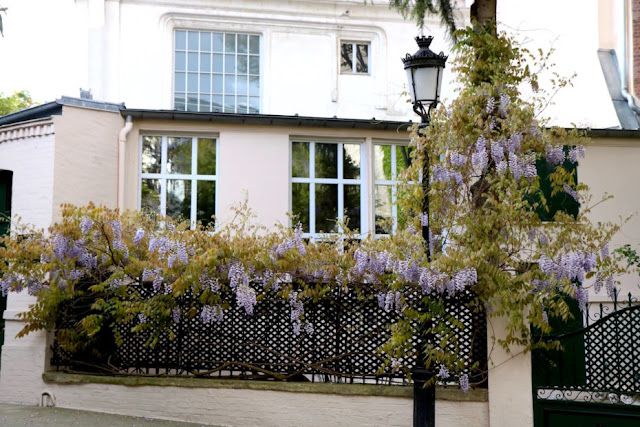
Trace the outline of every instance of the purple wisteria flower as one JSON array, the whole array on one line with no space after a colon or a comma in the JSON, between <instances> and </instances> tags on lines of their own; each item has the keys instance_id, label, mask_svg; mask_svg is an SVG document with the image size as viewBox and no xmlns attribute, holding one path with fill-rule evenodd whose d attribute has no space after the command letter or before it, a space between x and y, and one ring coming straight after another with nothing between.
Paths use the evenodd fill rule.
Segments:
<instances>
[{"instance_id":1,"label":"purple wisteria flower","mask_svg":"<svg viewBox=\"0 0 640 427\"><path fill-rule=\"evenodd\" d=\"M449 160L451 165L455 167L462 167L466 165L467 160L467 156L464 155L457 152L451 152L449 155Z\"/></svg>"},{"instance_id":2,"label":"purple wisteria flower","mask_svg":"<svg viewBox=\"0 0 640 427\"><path fill-rule=\"evenodd\" d=\"M584 158L586 154L586 150L585 150L584 146L577 146L569 150L569 158L572 163L576 163L578 162L578 158Z\"/></svg>"},{"instance_id":3,"label":"purple wisteria flower","mask_svg":"<svg viewBox=\"0 0 640 427\"><path fill-rule=\"evenodd\" d=\"M474 168L478 168L483 171L485 170L488 164L488 156L486 144L486 139L482 136L480 136L477 141L475 145L475 151L472 155L472 164Z\"/></svg>"},{"instance_id":4,"label":"purple wisteria flower","mask_svg":"<svg viewBox=\"0 0 640 427\"><path fill-rule=\"evenodd\" d=\"M304 307L302 302L297 299L298 292L292 292L289 296L289 300L291 311L290 319L292 323L294 336L299 336L302 324L301 318L304 314Z\"/></svg>"},{"instance_id":5,"label":"purple wisteria flower","mask_svg":"<svg viewBox=\"0 0 640 427\"><path fill-rule=\"evenodd\" d=\"M440 366L437 376L443 380L449 378L450 375L449 370L446 366L442 365L440 365Z\"/></svg>"},{"instance_id":6,"label":"purple wisteria flower","mask_svg":"<svg viewBox=\"0 0 640 427\"><path fill-rule=\"evenodd\" d=\"M603 278L601 273L598 273L594 282L594 289L595 293L600 293L603 283Z\"/></svg>"},{"instance_id":7,"label":"purple wisteria flower","mask_svg":"<svg viewBox=\"0 0 640 427\"><path fill-rule=\"evenodd\" d=\"M547 324L548 324L548 315L546 311L547 310L543 310L542 315L542 321Z\"/></svg>"},{"instance_id":8,"label":"purple wisteria flower","mask_svg":"<svg viewBox=\"0 0 640 427\"><path fill-rule=\"evenodd\" d=\"M498 114L499 114L501 118L505 118L507 114L507 109L510 104L510 99L509 95L503 93L500 97L498 109Z\"/></svg>"},{"instance_id":9,"label":"purple wisteria flower","mask_svg":"<svg viewBox=\"0 0 640 427\"><path fill-rule=\"evenodd\" d=\"M500 162L504 159L504 149L502 145L497 141L491 141L491 157L492 159L496 164Z\"/></svg>"},{"instance_id":10,"label":"purple wisteria flower","mask_svg":"<svg viewBox=\"0 0 640 427\"><path fill-rule=\"evenodd\" d=\"M610 298L613 298L615 293L614 280L612 276L608 276L605 282L605 288L607 292L607 296Z\"/></svg>"},{"instance_id":11,"label":"purple wisteria flower","mask_svg":"<svg viewBox=\"0 0 640 427\"><path fill-rule=\"evenodd\" d=\"M172 310L172 318L173 322L177 324L180 322L181 316L181 312L179 307L174 307Z\"/></svg>"},{"instance_id":12,"label":"purple wisteria flower","mask_svg":"<svg viewBox=\"0 0 640 427\"><path fill-rule=\"evenodd\" d=\"M255 305L257 304L256 295L255 291L247 285L243 285L236 287L236 300L239 307L244 308L247 315L253 315Z\"/></svg>"},{"instance_id":13,"label":"purple wisteria flower","mask_svg":"<svg viewBox=\"0 0 640 427\"><path fill-rule=\"evenodd\" d=\"M80 228L83 235L85 235L89 232L92 227L94 223L95 222L91 219L85 216L82 220L80 224Z\"/></svg>"},{"instance_id":14,"label":"purple wisteria flower","mask_svg":"<svg viewBox=\"0 0 640 427\"><path fill-rule=\"evenodd\" d=\"M111 283L111 287L115 289L117 289L124 285L123 279L121 278L114 278Z\"/></svg>"},{"instance_id":15,"label":"purple wisteria flower","mask_svg":"<svg viewBox=\"0 0 640 427\"><path fill-rule=\"evenodd\" d=\"M565 159L565 155L564 150L562 145L558 145L552 146L551 144L547 144L545 149L545 153L546 159L552 166L557 166L563 163Z\"/></svg>"},{"instance_id":16,"label":"purple wisteria flower","mask_svg":"<svg viewBox=\"0 0 640 427\"><path fill-rule=\"evenodd\" d=\"M3 297L6 297L9 292L14 284L18 284L13 275L7 274L3 276L5 277L0 277L0 288Z\"/></svg>"},{"instance_id":17,"label":"purple wisteria flower","mask_svg":"<svg viewBox=\"0 0 640 427\"><path fill-rule=\"evenodd\" d=\"M486 114L492 114L495 108L495 98L493 97L489 97L487 100L486 106L485 110Z\"/></svg>"},{"instance_id":18,"label":"purple wisteria flower","mask_svg":"<svg viewBox=\"0 0 640 427\"><path fill-rule=\"evenodd\" d=\"M462 374L459 379L460 388L462 392L467 393L469 389L469 381L468 376L465 372L465 374Z\"/></svg>"},{"instance_id":19,"label":"purple wisteria flower","mask_svg":"<svg viewBox=\"0 0 640 427\"><path fill-rule=\"evenodd\" d=\"M563 190L577 202L579 202L579 196L576 190L575 190L569 185L565 183L564 185L563 183Z\"/></svg>"},{"instance_id":20,"label":"purple wisteria flower","mask_svg":"<svg viewBox=\"0 0 640 427\"><path fill-rule=\"evenodd\" d=\"M230 284L231 289L235 291L240 285L248 286L250 282L250 279L244 267L240 262L236 261L231 261L229 268L228 277Z\"/></svg>"},{"instance_id":21,"label":"purple wisteria flower","mask_svg":"<svg viewBox=\"0 0 640 427\"><path fill-rule=\"evenodd\" d=\"M420 222L422 227L427 227L429 224L429 215L425 212L423 212L419 214Z\"/></svg>"},{"instance_id":22,"label":"purple wisteria flower","mask_svg":"<svg viewBox=\"0 0 640 427\"><path fill-rule=\"evenodd\" d=\"M140 324L142 324L146 323L148 319L147 316L142 313L139 313L138 316L138 320Z\"/></svg>"},{"instance_id":23,"label":"purple wisteria flower","mask_svg":"<svg viewBox=\"0 0 640 427\"><path fill-rule=\"evenodd\" d=\"M136 234L134 238L133 243L135 246L139 245L144 237L145 233L145 230L141 228L138 228L136 232Z\"/></svg>"},{"instance_id":24,"label":"purple wisteria flower","mask_svg":"<svg viewBox=\"0 0 640 427\"><path fill-rule=\"evenodd\" d=\"M604 259L609 259L610 257L609 244L607 241L600 250L601 257L604 261Z\"/></svg>"},{"instance_id":25,"label":"purple wisteria flower","mask_svg":"<svg viewBox=\"0 0 640 427\"><path fill-rule=\"evenodd\" d=\"M517 132L517 133L512 134L508 140L506 145L508 153L513 154L519 152L521 148L522 137L521 133Z\"/></svg>"}]
</instances>

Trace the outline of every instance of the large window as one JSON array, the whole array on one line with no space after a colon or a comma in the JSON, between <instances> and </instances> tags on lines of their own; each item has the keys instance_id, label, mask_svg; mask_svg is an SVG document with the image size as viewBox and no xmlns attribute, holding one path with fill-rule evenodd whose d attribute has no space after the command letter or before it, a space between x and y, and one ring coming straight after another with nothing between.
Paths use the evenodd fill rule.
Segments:
<instances>
[{"instance_id":1,"label":"large window","mask_svg":"<svg viewBox=\"0 0 640 427\"><path fill-rule=\"evenodd\" d=\"M141 142L141 164L139 206L143 211L174 217L181 217L192 222L201 221L206 225L212 221L216 206L216 162L217 140L212 138L173 136L143 136Z\"/></svg>"},{"instance_id":2,"label":"large window","mask_svg":"<svg viewBox=\"0 0 640 427\"><path fill-rule=\"evenodd\" d=\"M375 234L391 234L397 229L398 223L404 221L404 219L396 204L397 196L397 189L402 171L411 165L411 148L405 145L392 145L374 144L374 161L375 199L374 213L375 215Z\"/></svg>"},{"instance_id":3,"label":"large window","mask_svg":"<svg viewBox=\"0 0 640 427\"><path fill-rule=\"evenodd\" d=\"M312 236L322 233L340 232L336 220L344 220L345 214L349 219L348 225L350 229L362 231L362 170L361 153L362 145L358 143L333 143L327 142L293 141L292 146L291 173L292 179L292 211L295 216L294 222L300 222L305 233Z\"/></svg>"},{"instance_id":4,"label":"large window","mask_svg":"<svg viewBox=\"0 0 640 427\"><path fill-rule=\"evenodd\" d=\"M174 84L174 109L186 111L244 113L259 113L260 107L260 36L256 35L186 30L175 30Z\"/></svg>"}]
</instances>

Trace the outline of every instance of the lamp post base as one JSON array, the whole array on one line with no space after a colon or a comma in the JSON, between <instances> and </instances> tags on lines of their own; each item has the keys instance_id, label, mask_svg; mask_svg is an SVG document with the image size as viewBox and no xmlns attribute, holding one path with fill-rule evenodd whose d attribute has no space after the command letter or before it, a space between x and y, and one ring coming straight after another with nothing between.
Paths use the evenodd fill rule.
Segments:
<instances>
[{"instance_id":1,"label":"lamp post base","mask_svg":"<svg viewBox=\"0 0 640 427\"><path fill-rule=\"evenodd\" d=\"M414 384L414 394L413 427L435 427L435 382L429 386L425 387L427 381L435 376L433 372L424 368L413 368L411 372Z\"/></svg>"}]
</instances>

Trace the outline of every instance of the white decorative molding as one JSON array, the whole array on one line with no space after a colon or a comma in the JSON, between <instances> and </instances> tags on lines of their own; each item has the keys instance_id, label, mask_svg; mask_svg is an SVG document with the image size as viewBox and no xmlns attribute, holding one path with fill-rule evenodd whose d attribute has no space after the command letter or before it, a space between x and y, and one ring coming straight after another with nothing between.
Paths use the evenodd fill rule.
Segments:
<instances>
[{"instance_id":1,"label":"white decorative molding","mask_svg":"<svg viewBox=\"0 0 640 427\"><path fill-rule=\"evenodd\" d=\"M55 134L53 122L50 117L45 119L38 119L10 125L0 126L0 143L14 140L40 137Z\"/></svg>"}]
</instances>

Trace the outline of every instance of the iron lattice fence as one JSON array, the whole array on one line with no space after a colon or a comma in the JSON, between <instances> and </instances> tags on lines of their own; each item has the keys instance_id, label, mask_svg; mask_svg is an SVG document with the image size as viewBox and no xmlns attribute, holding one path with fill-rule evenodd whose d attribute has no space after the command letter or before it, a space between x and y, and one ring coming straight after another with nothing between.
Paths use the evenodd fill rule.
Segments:
<instances>
[{"instance_id":1,"label":"iron lattice fence","mask_svg":"<svg viewBox=\"0 0 640 427\"><path fill-rule=\"evenodd\" d=\"M562 400L619 404L632 404L640 402L640 349L637 344L640 340L640 303L629 294L625 301L619 301L615 292L611 304L595 303L589 304L583 315L584 327L562 335L545 338L551 340L556 339L566 348L564 352L539 352L534 363L534 370L545 371L542 379L538 379L535 389L537 400Z\"/></svg>"},{"instance_id":2,"label":"iron lattice fence","mask_svg":"<svg viewBox=\"0 0 640 427\"><path fill-rule=\"evenodd\" d=\"M302 332L298 336L294 335L291 320L291 309L288 303L279 298L265 298L258 303L252 316L246 315L243 309L234 304L226 311L221 322L203 323L198 315L192 317L184 316L173 328L175 336L172 340L164 333L155 346L149 346L150 331L134 333L130 330L137 322L118 326L123 341L121 346L107 345L112 351L104 361L98 362L90 356L72 355L61 350L54 341L52 364L60 370L109 373L113 374L224 377L248 379L275 379L293 381L393 384L408 384L406 373L390 366L381 371L385 358L378 350L389 338L388 325L397 320L397 313L380 308L374 295L355 291L347 292L336 290L331 297L305 306L305 319L313 325L313 334ZM446 299L446 314L460 320L465 327L455 330L456 342L448 341L450 346L458 345L458 355L463 361L471 383L486 388L487 333L485 312L472 309L469 303L475 298L471 291ZM195 301L184 297L178 302L185 313ZM416 356L398 362L410 367L416 363ZM60 320L68 327L74 316L66 316ZM151 298L153 291L145 287L142 292ZM413 340L413 345L421 345L417 335ZM479 365L475 370L467 369L477 361ZM102 338L114 340L112 335Z\"/></svg>"}]
</instances>

